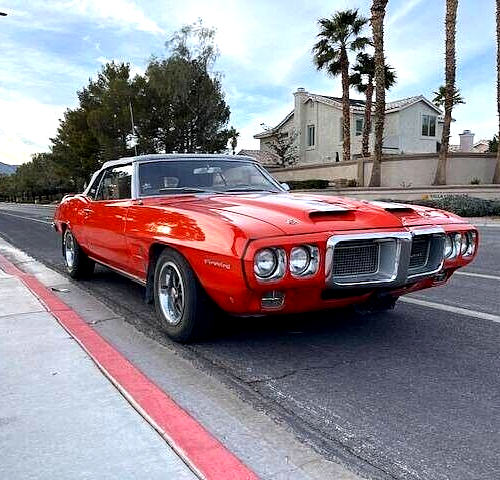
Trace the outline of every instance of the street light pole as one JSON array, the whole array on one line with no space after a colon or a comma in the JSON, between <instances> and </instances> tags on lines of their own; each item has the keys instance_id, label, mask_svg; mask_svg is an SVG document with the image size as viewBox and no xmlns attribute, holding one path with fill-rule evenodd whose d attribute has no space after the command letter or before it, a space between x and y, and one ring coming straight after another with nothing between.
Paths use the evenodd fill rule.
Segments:
<instances>
[{"instance_id":1,"label":"street light pole","mask_svg":"<svg viewBox=\"0 0 500 480\"><path fill-rule=\"evenodd\" d=\"M137 155L137 149L136 138L135 140L136 135L134 121L132 106L131 101L129 101L129 105L131 121L132 133L132 137L134 141L134 150L136 157Z\"/></svg>"}]
</instances>

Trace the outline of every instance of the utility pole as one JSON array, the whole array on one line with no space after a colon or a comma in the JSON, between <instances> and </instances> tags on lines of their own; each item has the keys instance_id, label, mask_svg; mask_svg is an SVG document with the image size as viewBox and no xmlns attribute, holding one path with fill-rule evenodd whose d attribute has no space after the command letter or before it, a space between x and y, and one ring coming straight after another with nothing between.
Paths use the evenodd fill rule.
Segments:
<instances>
[{"instance_id":1,"label":"utility pole","mask_svg":"<svg viewBox=\"0 0 500 480\"><path fill-rule=\"evenodd\" d=\"M129 101L129 105L131 121L132 133L132 140L134 148L135 155L137 156L137 141L135 128L134 121L132 106L131 101Z\"/></svg>"}]
</instances>

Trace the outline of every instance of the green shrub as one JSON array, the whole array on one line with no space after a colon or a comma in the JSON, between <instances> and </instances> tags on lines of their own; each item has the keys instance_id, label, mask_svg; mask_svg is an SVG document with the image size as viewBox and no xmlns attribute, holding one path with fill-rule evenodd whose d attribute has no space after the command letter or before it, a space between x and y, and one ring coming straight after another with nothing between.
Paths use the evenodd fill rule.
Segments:
<instances>
[{"instance_id":1,"label":"green shrub","mask_svg":"<svg viewBox=\"0 0 500 480\"><path fill-rule=\"evenodd\" d=\"M470 182L471 185L479 185L480 183L480 179L476 177L474 177Z\"/></svg>"},{"instance_id":2,"label":"green shrub","mask_svg":"<svg viewBox=\"0 0 500 480\"><path fill-rule=\"evenodd\" d=\"M358 183L356 179L349 179L347 182L346 186L349 187L357 187L358 185Z\"/></svg>"},{"instance_id":3,"label":"green shrub","mask_svg":"<svg viewBox=\"0 0 500 480\"><path fill-rule=\"evenodd\" d=\"M329 181L320 179L310 179L312 180L296 181L288 181L286 182L289 186L291 190L306 189L326 189L329 185Z\"/></svg>"},{"instance_id":4,"label":"green shrub","mask_svg":"<svg viewBox=\"0 0 500 480\"><path fill-rule=\"evenodd\" d=\"M460 216L469 217L496 216L500 216L500 200L489 200L475 197L471 197L467 195L441 195L425 199L404 201L404 203L419 205L445 210L456 214ZM402 203L398 200L390 200L397 202Z\"/></svg>"}]
</instances>

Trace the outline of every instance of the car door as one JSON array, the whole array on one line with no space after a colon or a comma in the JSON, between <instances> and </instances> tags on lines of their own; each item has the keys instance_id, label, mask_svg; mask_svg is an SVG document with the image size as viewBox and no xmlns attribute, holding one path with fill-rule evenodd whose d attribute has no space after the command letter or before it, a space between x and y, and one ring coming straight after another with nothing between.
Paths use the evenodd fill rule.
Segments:
<instances>
[{"instance_id":1,"label":"car door","mask_svg":"<svg viewBox=\"0 0 500 480\"><path fill-rule=\"evenodd\" d=\"M86 239L90 253L95 259L111 266L129 272L130 264L125 232L128 210L131 204L131 187L132 163L109 168L105 170L94 200L89 203L85 210L85 225Z\"/></svg>"}]
</instances>

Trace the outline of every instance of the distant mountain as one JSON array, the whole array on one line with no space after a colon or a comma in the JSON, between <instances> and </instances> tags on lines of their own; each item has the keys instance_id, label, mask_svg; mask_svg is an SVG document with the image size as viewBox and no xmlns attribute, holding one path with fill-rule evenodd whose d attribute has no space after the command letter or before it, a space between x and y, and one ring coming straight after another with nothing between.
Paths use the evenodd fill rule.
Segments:
<instances>
[{"instance_id":1,"label":"distant mountain","mask_svg":"<svg viewBox=\"0 0 500 480\"><path fill-rule=\"evenodd\" d=\"M0 175L9 175L15 173L17 169L17 165L11 165L0 162Z\"/></svg>"}]
</instances>

